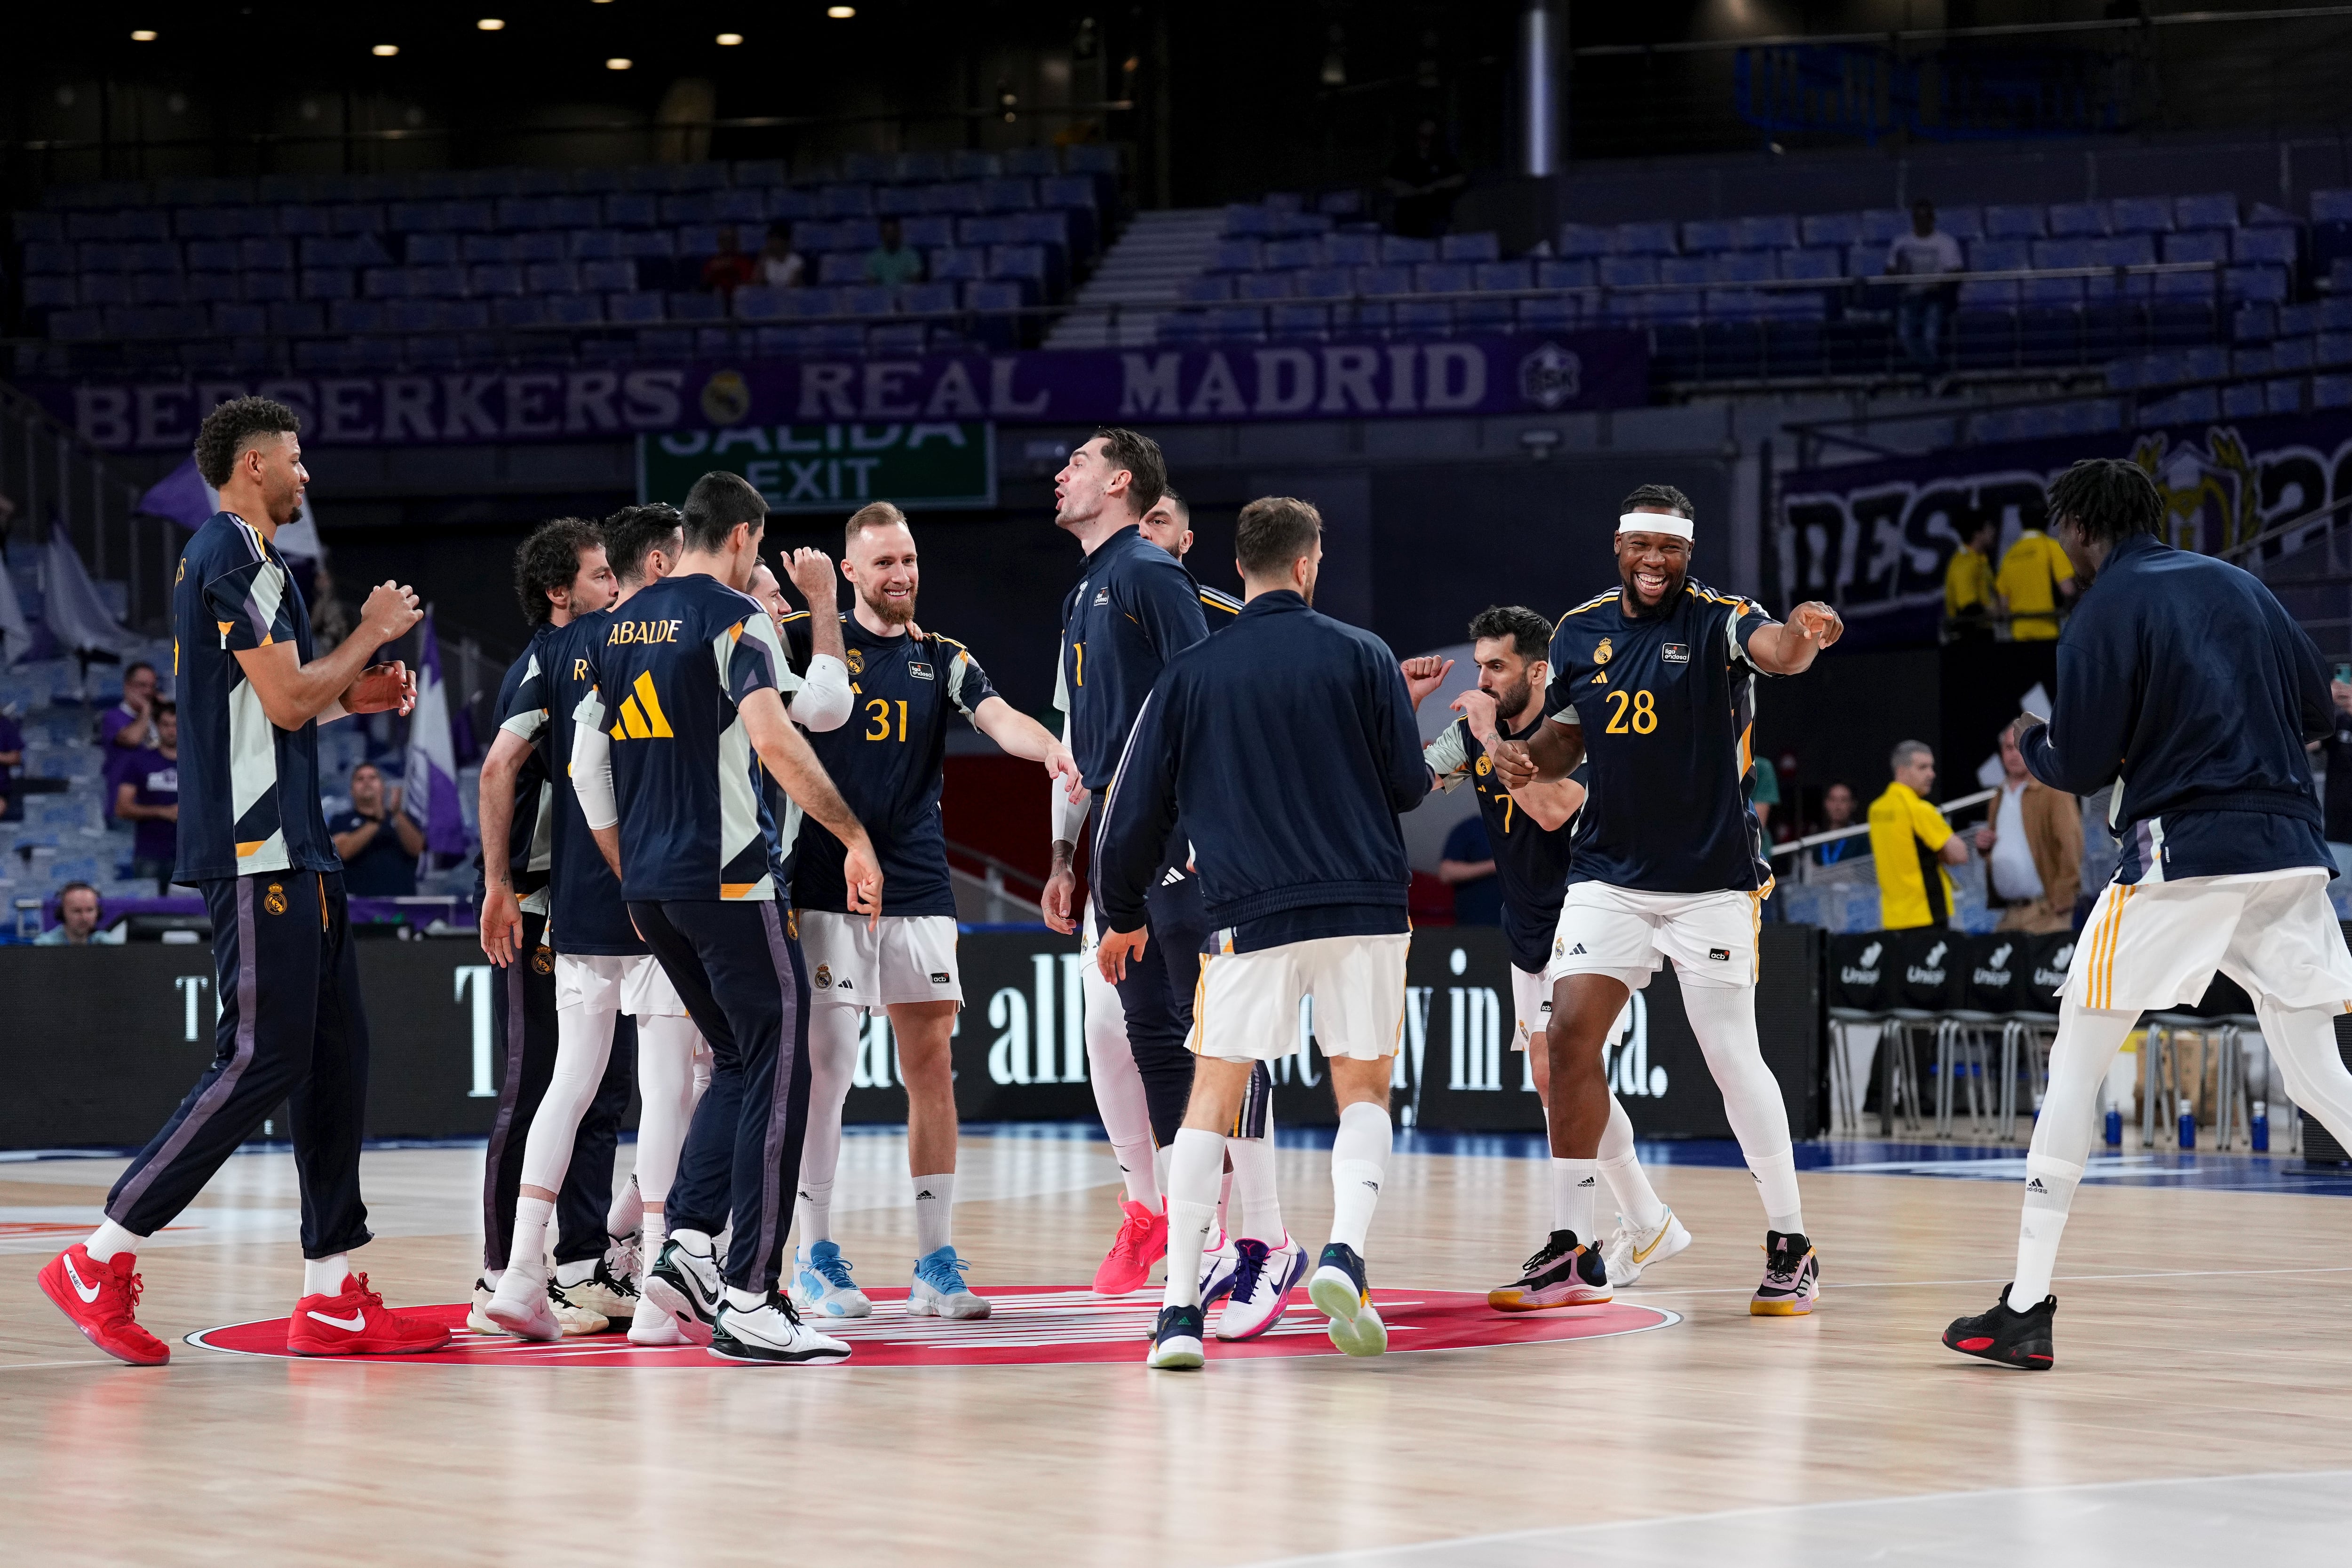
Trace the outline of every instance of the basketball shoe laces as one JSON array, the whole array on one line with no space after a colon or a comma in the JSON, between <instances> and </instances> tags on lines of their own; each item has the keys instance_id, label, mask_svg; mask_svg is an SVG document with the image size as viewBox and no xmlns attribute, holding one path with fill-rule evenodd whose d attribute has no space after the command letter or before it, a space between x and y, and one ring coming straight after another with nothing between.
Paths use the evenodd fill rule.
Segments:
<instances>
[{"instance_id":1,"label":"basketball shoe laces","mask_svg":"<svg viewBox=\"0 0 2352 1568\"><path fill-rule=\"evenodd\" d=\"M1129 1213L1114 1239L1112 1257L1140 1265L1142 1261L1142 1247L1151 1221L1160 1217L1147 1213L1140 1216Z\"/></svg>"},{"instance_id":2,"label":"basketball shoe laces","mask_svg":"<svg viewBox=\"0 0 2352 1568\"><path fill-rule=\"evenodd\" d=\"M1232 1299L1236 1301L1246 1301L1252 1299L1268 1261L1269 1250L1265 1241L1243 1238L1235 1242L1237 1261L1233 1278Z\"/></svg>"},{"instance_id":3,"label":"basketball shoe laces","mask_svg":"<svg viewBox=\"0 0 2352 1568\"><path fill-rule=\"evenodd\" d=\"M846 1291L855 1288L850 1263L836 1251L832 1256L820 1260L812 1259L812 1267L831 1287Z\"/></svg>"},{"instance_id":4,"label":"basketball shoe laces","mask_svg":"<svg viewBox=\"0 0 2352 1568\"><path fill-rule=\"evenodd\" d=\"M104 1326L110 1328L135 1322L136 1308L143 1291L143 1276L134 1272L125 1280L116 1281L110 1265L107 1271L108 1286L101 1298L107 1314L102 1321Z\"/></svg>"},{"instance_id":5,"label":"basketball shoe laces","mask_svg":"<svg viewBox=\"0 0 2352 1568\"><path fill-rule=\"evenodd\" d=\"M635 1234L629 1237L619 1239L610 1260L605 1261L606 1271L618 1282L633 1283L642 1277L642 1250L638 1235Z\"/></svg>"},{"instance_id":6,"label":"basketball shoe laces","mask_svg":"<svg viewBox=\"0 0 2352 1568\"><path fill-rule=\"evenodd\" d=\"M1554 1239L1548 1239L1546 1245L1522 1264L1524 1276L1531 1277L1567 1255L1573 1250L1573 1245L1563 1246Z\"/></svg>"},{"instance_id":7,"label":"basketball shoe laces","mask_svg":"<svg viewBox=\"0 0 2352 1568\"><path fill-rule=\"evenodd\" d=\"M924 1260L921 1276L926 1282L943 1294L952 1294L968 1289L962 1275L972 1266L970 1261L961 1258L941 1259L935 1254Z\"/></svg>"},{"instance_id":8,"label":"basketball shoe laces","mask_svg":"<svg viewBox=\"0 0 2352 1568\"><path fill-rule=\"evenodd\" d=\"M1768 1255L1767 1283L1777 1290L1792 1291L1796 1289L1802 1272L1806 1255L1791 1248L1785 1248L1780 1250Z\"/></svg>"}]
</instances>

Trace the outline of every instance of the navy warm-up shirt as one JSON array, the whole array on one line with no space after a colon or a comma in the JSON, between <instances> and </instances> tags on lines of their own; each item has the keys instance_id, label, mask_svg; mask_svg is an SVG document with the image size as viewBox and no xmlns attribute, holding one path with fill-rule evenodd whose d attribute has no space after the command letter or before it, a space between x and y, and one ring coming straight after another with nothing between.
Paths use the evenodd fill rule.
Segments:
<instances>
[{"instance_id":1,"label":"navy warm-up shirt","mask_svg":"<svg viewBox=\"0 0 2352 1568\"><path fill-rule=\"evenodd\" d=\"M2334 865L2304 743L2331 734L2335 718L2326 670L2315 647L2263 582L2235 566L2137 535L2119 543L2080 597L2059 638L2057 686L2050 724L2026 729L2021 747L2030 772L2051 787L2084 796L2119 780L2109 824L2120 849L2116 880L2125 883Z\"/></svg>"},{"instance_id":2,"label":"navy warm-up shirt","mask_svg":"<svg viewBox=\"0 0 2352 1568\"><path fill-rule=\"evenodd\" d=\"M775 691L785 703L800 683L790 670L772 622L759 602L705 574L665 578L642 589L612 614L589 656L586 675L594 689L574 714L609 733L622 852L624 898L634 901L769 901L780 898L772 868L779 851L779 830L761 790L761 767L740 717L740 705L760 690Z\"/></svg>"},{"instance_id":3,"label":"navy warm-up shirt","mask_svg":"<svg viewBox=\"0 0 2352 1568\"><path fill-rule=\"evenodd\" d=\"M568 730L570 707L551 708L546 682L546 650L558 629L545 623L534 629L530 644L506 672L496 701L498 727L531 745L516 777L508 841L509 875L521 908L535 914L547 913L555 793L547 759L551 727ZM478 850L477 904L484 900L487 881ZM551 726L551 713L566 716L562 726Z\"/></svg>"},{"instance_id":4,"label":"navy warm-up shirt","mask_svg":"<svg viewBox=\"0 0 2352 1568\"><path fill-rule=\"evenodd\" d=\"M1069 716L1069 747L1087 789L1100 791L1109 784L1138 715L1160 672L1174 655L1208 636L1201 589L1175 558L1129 526L1104 541L1084 562L1081 579L1065 600L1055 706Z\"/></svg>"},{"instance_id":5,"label":"navy warm-up shirt","mask_svg":"<svg viewBox=\"0 0 2352 1568\"><path fill-rule=\"evenodd\" d=\"M322 816L315 719L290 732L271 724L236 653L290 642L300 664L314 657L310 618L283 559L256 528L232 513L218 512L196 530L184 552L173 587L174 674L179 695L181 798L175 881L186 884L284 870L338 873L342 869Z\"/></svg>"},{"instance_id":6,"label":"navy warm-up shirt","mask_svg":"<svg viewBox=\"0 0 2352 1568\"><path fill-rule=\"evenodd\" d=\"M1767 889L1772 880L1760 828L1749 801L1754 672L1745 652L1751 633L1770 621L1759 604L1687 580L1666 614L1649 620L1627 615L1616 589L1569 610L1558 623L1549 653L1551 674L1544 707L1551 721L1580 727L1590 768L1588 794L1572 844L1569 883L1591 880L1640 891L1681 894Z\"/></svg>"},{"instance_id":7,"label":"navy warm-up shirt","mask_svg":"<svg viewBox=\"0 0 2352 1568\"><path fill-rule=\"evenodd\" d=\"M1541 972L1548 965L1567 884L1575 819L1549 831L1524 811L1498 777L1465 716L1456 719L1424 747L1424 756L1438 789L1448 792L1466 782L1472 786L1486 834L1501 894L1501 925L1515 966L1525 972ZM1540 715L1524 732L1503 731L1506 739L1525 740L1544 720ZM1581 768L1574 777L1589 777Z\"/></svg>"},{"instance_id":8,"label":"navy warm-up shirt","mask_svg":"<svg viewBox=\"0 0 2352 1568\"><path fill-rule=\"evenodd\" d=\"M551 901L548 942L556 952L579 956L637 956L649 952L627 916L620 884L593 841L576 789L568 786L576 730L570 716L593 695L593 653L608 635L615 612L608 609L581 616L545 639L539 685L548 712L565 716L541 737L548 774L567 785L554 791L550 834Z\"/></svg>"},{"instance_id":9,"label":"navy warm-up shirt","mask_svg":"<svg viewBox=\"0 0 2352 1568\"><path fill-rule=\"evenodd\" d=\"M962 644L940 634L881 636L844 614L845 657L852 677L853 705L850 721L835 730L808 736L812 747L872 841L883 874L885 915L956 915L941 813L944 758L950 714L959 712L967 719L994 693L979 664ZM843 843L821 824L805 818L801 824L792 884L792 901L796 908L847 913ZM794 662L805 667L804 621L787 625Z\"/></svg>"}]
</instances>

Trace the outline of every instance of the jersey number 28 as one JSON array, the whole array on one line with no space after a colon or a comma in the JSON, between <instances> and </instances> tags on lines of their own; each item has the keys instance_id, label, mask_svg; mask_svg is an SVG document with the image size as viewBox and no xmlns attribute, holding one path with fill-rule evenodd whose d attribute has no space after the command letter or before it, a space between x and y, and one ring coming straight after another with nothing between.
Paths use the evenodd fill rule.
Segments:
<instances>
[{"instance_id":1,"label":"jersey number 28","mask_svg":"<svg viewBox=\"0 0 2352 1568\"><path fill-rule=\"evenodd\" d=\"M1629 692L1620 689L1607 693L1606 699L1612 706L1612 713L1603 733L1648 735L1654 731L1658 724L1653 694L1646 690Z\"/></svg>"}]
</instances>

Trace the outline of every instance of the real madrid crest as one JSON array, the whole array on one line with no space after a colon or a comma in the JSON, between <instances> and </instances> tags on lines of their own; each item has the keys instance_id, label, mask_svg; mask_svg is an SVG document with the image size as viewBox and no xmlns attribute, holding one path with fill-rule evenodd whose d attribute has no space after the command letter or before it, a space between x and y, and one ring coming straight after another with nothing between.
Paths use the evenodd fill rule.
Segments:
<instances>
[{"instance_id":1,"label":"real madrid crest","mask_svg":"<svg viewBox=\"0 0 2352 1568\"><path fill-rule=\"evenodd\" d=\"M849 670L854 675L862 675L864 669L862 651L856 648L851 648L845 651L845 660Z\"/></svg>"},{"instance_id":2,"label":"real madrid crest","mask_svg":"<svg viewBox=\"0 0 2352 1568\"><path fill-rule=\"evenodd\" d=\"M1475 766L1475 771L1479 776L1484 777L1491 773L1493 766L1491 758L1482 755L1478 759Z\"/></svg>"},{"instance_id":3,"label":"real madrid crest","mask_svg":"<svg viewBox=\"0 0 2352 1568\"><path fill-rule=\"evenodd\" d=\"M1610 638L1604 637L1598 645L1593 653L1593 662L1599 665L1605 665L1610 662L1612 655L1612 643Z\"/></svg>"},{"instance_id":4,"label":"real madrid crest","mask_svg":"<svg viewBox=\"0 0 2352 1568\"><path fill-rule=\"evenodd\" d=\"M273 915L282 915L288 908L288 903L282 885L273 881L267 886L263 902L267 911Z\"/></svg>"},{"instance_id":5,"label":"real madrid crest","mask_svg":"<svg viewBox=\"0 0 2352 1568\"><path fill-rule=\"evenodd\" d=\"M541 975L551 974L552 968L551 950L545 947L541 947L534 952L532 959L532 967L535 972Z\"/></svg>"},{"instance_id":6,"label":"real madrid crest","mask_svg":"<svg viewBox=\"0 0 2352 1568\"><path fill-rule=\"evenodd\" d=\"M825 989L831 988L832 979L828 964L820 963L816 968L813 977L814 982L817 988Z\"/></svg>"}]
</instances>

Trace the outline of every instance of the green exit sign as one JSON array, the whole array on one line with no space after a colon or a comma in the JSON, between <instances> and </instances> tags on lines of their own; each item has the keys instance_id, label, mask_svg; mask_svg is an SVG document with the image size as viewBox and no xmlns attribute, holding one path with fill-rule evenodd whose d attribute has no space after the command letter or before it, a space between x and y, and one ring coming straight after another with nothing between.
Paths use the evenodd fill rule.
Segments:
<instances>
[{"instance_id":1,"label":"green exit sign","mask_svg":"<svg viewBox=\"0 0 2352 1568\"><path fill-rule=\"evenodd\" d=\"M926 509L993 507L998 501L992 424L986 423L851 423L730 427L638 436L639 499L681 504L693 483L704 473L719 469L740 474L761 491L773 512L839 514L879 499Z\"/></svg>"}]
</instances>

